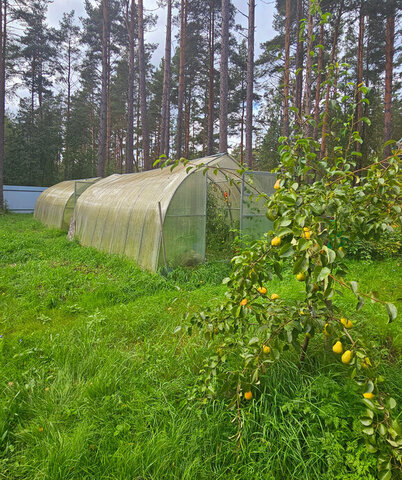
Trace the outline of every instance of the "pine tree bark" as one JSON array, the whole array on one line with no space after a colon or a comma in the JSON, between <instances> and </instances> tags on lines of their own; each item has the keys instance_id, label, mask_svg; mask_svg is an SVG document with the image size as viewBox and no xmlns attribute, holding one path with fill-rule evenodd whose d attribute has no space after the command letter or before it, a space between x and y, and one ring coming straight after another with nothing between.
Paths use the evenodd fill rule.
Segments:
<instances>
[{"instance_id":1,"label":"pine tree bark","mask_svg":"<svg viewBox=\"0 0 402 480\"><path fill-rule=\"evenodd\" d=\"M167 0L167 10L166 35L164 65L163 91L162 96L161 128L160 145L160 155L166 155L167 158L169 154L170 132L170 95L171 73L171 32L172 10L172 0Z\"/></svg>"},{"instance_id":2,"label":"pine tree bark","mask_svg":"<svg viewBox=\"0 0 402 480\"><path fill-rule=\"evenodd\" d=\"M302 118L302 104L303 82L303 69L304 45L303 41L299 37L300 23L303 18L304 14L303 4L303 0L297 0L296 21L297 37L296 58L295 56L296 70L295 93L295 105L298 110L298 114L297 117L299 126L301 126Z\"/></svg>"},{"instance_id":3,"label":"pine tree bark","mask_svg":"<svg viewBox=\"0 0 402 480\"><path fill-rule=\"evenodd\" d=\"M319 48L317 63L317 72L318 70L316 85L316 89L314 111L314 129L313 136L314 140L318 140L318 131L319 131L318 127L320 119L320 109L321 87L322 77L323 55L323 49ZM324 23L322 22L320 26L319 43L321 45L323 45L324 37Z\"/></svg>"},{"instance_id":4,"label":"pine tree bark","mask_svg":"<svg viewBox=\"0 0 402 480\"><path fill-rule=\"evenodd\" d=\"M188 94L187 98L185 102L185 106L184 127L185 136L184 149L184 155L188 160L190 153L190 133L191 111L191 92L188 92Z\"/></svg>"},{"instance_id":5,"label":"pine tree bark","mask_svg":"<svg viewBox=\"0 0 402 480\"><path fill-rule=\"evenodd\" d=\"M304 119L303 128L305 135L309 137L312 136L312 132L311 123L307 121L309 116L311 115L312 81L312 55L309 53L312 52L313 42L313 31L314 23L313 16L314 2L313 0L309 0L307 30L306 55L305 76L304 97L303 101Z\"/></svg>"},{"instance_id":6,"label":"pine tree bark","mask_svg":"<svg viewBox=\"0 0 402 480\"><path fill-rule=\"evenodd\" d=\"M71 45L71 41L70 39L68 44L67 61L67 102L66 121L65 144L65 160L64 179L67 180L71 175L71 167L72 169L70 154L70 128L71 106Z\"/></svg>"},{"instance_id":7,"label":"pine tree bark","mask_svg":"<svg viewBox=\"0 0 402 480\"><path fill-rule=\"evenodd\" d=\"M290 0L286 0L286 16L285 39L285 53L284 76L284 98L283 121L283 127L282 131L284 136L289 137L289 89L290 67L290 11L291 2Z\"/></svg>"},{"instance_id":8,"label":"pine tree bark","mask_svg":"<svg viewBox=\"0 0 402 480\"><path fill-rule=\"evenodd\" d=\"M128 36L129 49L128 90L127 113L127 125L126 148L126 173L132 173L134 169L134 93L135 71L135 45L136 41L135 28L135 0L127 1L126 8L126 24Z\"/></svg>"},{"instance_id":9,"label":"pine tree bark","mask_svg":"<svg viewBox=\"0 0 402 480\"><path fill-rule=\"evenodd\" d=\"M103 0L102 5L102 62L101 85L100 125L98 153L97 175L102 178L105 174L105 172L107 141L107 120L108 88L108 46L109 30L108 9L109 7L108 0Z\"/></svg>"},{"instance_id":10,"label":"pine tree bark","mask_svg":"<svg viewBox=\"0 0 402 480\"><path fill-rule=\"evenodd\" d=\"M357 86L359 87L363 82L364 52L364 37L365 25L364 4L363 0L361 0L359 12L359 37L358 41L357 62ZM359 133L360 136L362 136L362 124L361 119L363 115L362 93L359 88L357 88L356 97L356 119L355 117L356 125L356 129ZM362 146L360 142L356 142L355 147L356 152L361 152L361 146ZM358 156L357 163L357 167L359 170L362 166L360 158Z\"/></svg>"},{"instance_id":11,"label":"pine tree bark","mask_svg":"<svg viewBox=\"0 0 402 480\"><path fill-rule=\"evenodd\" d=\"M393 70L394 45L395 41L395 0L388 0L387 4L386 35L385 55L386 59L385 72L385 78L384 119L384 143L392 139L392 92ZM391 155L391 146L389 145L384 150L384 154L385 158Z\"/></svg>"},{"instance_id":12,"label":"pine tree bark","mask_svg":"<svg viewBox=\"0 0 402 480\"><path fill-rule=\"evenodd\" d=\"M185 88L185 72L186 54L187 20L188 0L181 0L181 7L180 16L181 20L180 37L180 47L179 70L178 102L177 129L176 150L176 154L179 159L182 155L183 127L183 119L184 111L183 113Z\"/></svg>"},{"instance_id":13,"label":"pine tree bark","mask_svg":"<svg viewBox=\"0 0 402 480\"><path fill-rule=\"evenodd\" d=\"M220 71L220 96L219 139L219 152L226 152L228 147L228 67L229 45L229 0L222 0L222 23L221 48Z\"/></svg>"},{"instance_id":14,"label":"pine tree bark","mask_svg":"<svg viewBox=\"0 0 402 480\"><path fill-rule=\"evenodd\" d=\"M254 45L255 23L255 0L249 0L248 23L248 47L247 70L247 80L246 103L247 103L246 110L246 146L245 151L246 161L249 168L252 168L253 162L253 147L252 143L253 139L253 106L254 84Z\"/></svg>"},{"instance_id":15,"label":"pine tree bark","mask_svg":"<svg viewBox=\"0 0 402 480\"><path fill-rule=\"evenodd\" d=\"M140 97L142 141L143 149L143 164L144 170L150 170L151 168L149 150L149 139L148 118L147 105L146 86L145 63L144 27L143 4L143 0L138 0L138 45L139 67L139 81Z\"/></svg>"},{"instance_id":16,"label":"pine tree bark","mask_svg":"<svg viewBox=\"0 0 402 480\"><path fill-rule=\"evenodd\" d=\"M210 0L210 11L209 34L209 71L208 94L208 130L207 151L207 155L213 155L214 139L214 63L215 57L214 53L215 47L215 36L214 32L215 28L215 17L214 4L212 0Z\"/></svg>"},{"instance_id":17,"label":"pine tree bark","mask_svg":"<svg viewBox=\"0 0 402 480\"><path fill-rule=\"evenodd\" d=\"M110 59L111 61L110 52L110 38L108 38L107 61L107 122L106 145L106 157L105 172L108 172L110 167L111 145L111 136L112 138L111 132L112 128L111 111L111 70Z\"/></svg>"},{"instance_id":18,"label":"pine tree bark","mask_svg":"<svg viewBox=\"0 0 402 480\"><path fill-rule=\"evenodd\" d=\"M331 83L328 78L326 90L324 109L323 116L323 122L322 126L321 137L320 158L323 159L326 153L326 144L327 128L329 108L329 104L331 87ZM340 24L343 13L344 7L344 0L341 0L339 5L335 27L334 32L331 52L330 57L330 65L333 65L335 70L334 62L336 53L337 45L339 34Z\"/></svg>"},{"instance_id":19,"label":"pine tree bark","mask_svg":"<svg viewBox=\"0 0 402 480\"><path fill-rule=\"evenodd\" d=\"M4 163L4 158L5 148L4 150L5 132L5 74L6 66L5 62L6 52L7 30L7 0L4 0L0 5L0 210L4 209L3 177Z\"/></svg>"}]
</instances>

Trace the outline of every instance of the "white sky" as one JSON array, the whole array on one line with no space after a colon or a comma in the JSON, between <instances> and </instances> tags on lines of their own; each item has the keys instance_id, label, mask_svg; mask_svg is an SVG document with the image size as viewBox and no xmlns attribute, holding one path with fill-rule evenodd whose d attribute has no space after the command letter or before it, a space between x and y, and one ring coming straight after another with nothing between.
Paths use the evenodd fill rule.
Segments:
<instances>
[{"instance_id":1,"label":"white sky","mask_svg":"<svg viewBox=\"0 0 402 480\"><path fill-rule=\"evenodd\" d=\"M264 42L273 37L275 33L272 27L274 8L274 1L266 0L256 0L256 31L255 35L256 43L256 55L260 53L259 45ZM163 55L164 48L165 30L166 8L158 8L158 4L157 0L145 0L144 5L145 9L151 10L158 15L157 25L151 32L147 32L146 36L146 40L160 45L154 53L153 60L157 65ZM77 16L84 16L84 0L54 0L49 7L48 14L48 20L51 26L57 26L64 12L75 10ZM248 0L231 0L237 9L247 15L248 7ZM236 21L245 27L247 26L247 18L238 12Z\"/></svg>"}]
</instances>

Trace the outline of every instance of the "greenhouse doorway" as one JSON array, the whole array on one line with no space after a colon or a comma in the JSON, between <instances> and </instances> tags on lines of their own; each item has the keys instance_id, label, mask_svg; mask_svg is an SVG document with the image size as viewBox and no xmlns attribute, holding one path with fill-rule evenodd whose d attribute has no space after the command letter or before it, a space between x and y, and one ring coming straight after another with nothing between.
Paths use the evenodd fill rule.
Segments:
<instances>
[{"instance_id":1,"label":"greenhouse doorway","mask_svg":"<svg viewBox=\"0 0 402 480\"><path fill-rule=\"evenodd\" d=\"M277 177L269 172L255 171L248 171L238 178L229 178L223 174L219 179L212 175L208 175L207 192L206 221L206 260L225 260L233 257L236 252L236 247L245 242L255 241L272 229L272 222L267 218L265 205L267 197L275 193L274 185Z\"/></svg>"},{"instance_id":2,"label":"greenhouse doorway","mask_svg":"<svg viewBox=\"0 0 402 480\"><path fill-rule=\"evenodd\" d=\"M239 233L240 225L240 209L241 183L233 181L231 185L227 179L218 180L218 179L209 177L207 183L206 227L206 261L221 260L229 260L234 254L234 242Z\"/></svg>"}]
</instances>

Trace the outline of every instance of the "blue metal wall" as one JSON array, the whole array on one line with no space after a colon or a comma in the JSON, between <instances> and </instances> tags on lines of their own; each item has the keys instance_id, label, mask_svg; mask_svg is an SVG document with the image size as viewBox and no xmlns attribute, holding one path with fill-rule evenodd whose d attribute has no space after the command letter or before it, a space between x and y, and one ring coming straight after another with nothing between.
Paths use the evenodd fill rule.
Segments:
<instances>
[{"instance_id":1,"label":"blue metal wall","mask_svg":"<svg viewBox=\"0 0 402 480\"><path fill-rule=\"evenodd\" d=\"M42 191L46 190L47 187L23 186L14 186L4 185L4 198L8 209L13 212L20 213L33 213L37 199Z\"/></svg>"}]
</instances>

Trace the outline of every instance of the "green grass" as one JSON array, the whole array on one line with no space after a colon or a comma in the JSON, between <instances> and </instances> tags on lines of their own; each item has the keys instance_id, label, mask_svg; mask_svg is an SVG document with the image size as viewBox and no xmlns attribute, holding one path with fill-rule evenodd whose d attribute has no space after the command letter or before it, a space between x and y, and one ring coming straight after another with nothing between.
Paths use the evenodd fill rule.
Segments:
<instances>
[{"instance_id":1,"label":"green grass","mask_svg":"<svg viewBox=\"0 0 402 480\"><path fill-rule=\"evenodd\" d=\"M233 439L239 431L232 412L219 400L207 406L186 402L187 391L194 385L206 350L206 344L197 337L177 337L173 333L188 308L197 309L221 299L225 291L220 282L230 269L227 263L217 262L191 269L177 269L165 277L141 271L128 260L98 252L67 241L64 234L43 228L28 215L0 215L0 460L0 479L15 480L119 479L152 480L179 479L204 480L218 479L237 480L244 479L369 480L375 478L375 457L365 451L356 419L360 409L355 385L332 355L326 355L318 341L313 341L306 366L300 371L289 353L261 378L260 393L242 411L243 428L240 440ZM399 320L388 326L382 307L370 303L356 313L353 295L345 295L340 302L362 336L375 339L373 358L384 360L382 370L387 379L386 388L401 401L401 369L398 359L402 340ZM357 278L366 291L377 290L380 298L396 302L401 298L398 260L371 263L350 262L351 278ZM268 288L291 300L299 297L301 285L290 274L283 282L275 281Z\"/></svg>"}]
</instances>

